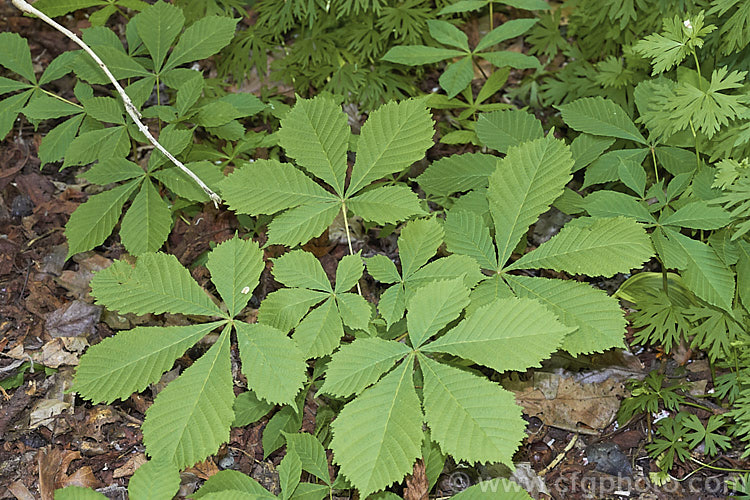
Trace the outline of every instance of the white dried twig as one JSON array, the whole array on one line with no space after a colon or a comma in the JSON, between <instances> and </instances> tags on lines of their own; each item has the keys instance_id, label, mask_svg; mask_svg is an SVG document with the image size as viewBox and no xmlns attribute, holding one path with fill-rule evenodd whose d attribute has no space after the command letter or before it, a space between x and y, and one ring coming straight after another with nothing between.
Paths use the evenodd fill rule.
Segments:
<instances>
[{"instance_id":1,"label":"white dried twig","mask_svg":"<svg viewBox=\"0 0 750 500\"><path fill-rule=\"evenodd\" d=\"M141 114L135 107L129 97L105 64L90 47L69 30L23 0L11 0L13 5L23 12L34 15L65 35L73 41L92 57L110 80L121 97L124 103L127 112L139 129L153 145L173 163L194 180L207 194L217 208L222 199L212 190L195 174L161 145L153 136L148 129L140 120Z\"/></svg>"}]
</instances>

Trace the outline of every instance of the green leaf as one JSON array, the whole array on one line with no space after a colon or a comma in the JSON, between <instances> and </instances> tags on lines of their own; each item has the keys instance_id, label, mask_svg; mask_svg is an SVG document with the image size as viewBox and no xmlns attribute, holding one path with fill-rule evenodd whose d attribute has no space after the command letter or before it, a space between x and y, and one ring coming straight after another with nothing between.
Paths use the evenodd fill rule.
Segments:
<instances>
[{"instance_id":1,"label":"green leaf","mask_svg":"<svg viewBox=\"0 0 750 500\"><path fill-rule=\"evenodd\" d=\"M193 105L195 104L202 93L204 88L204 80L201 74L196 71L191 77L180 82L180 85L177 90L175 106L177 110L178 116L184 116Z\"/></svg>"},{"instance_id":2,"label":"green leaf","mask_svg":"<svg viewBox=\"0 0 750 500\"><path fill-rule=\"evenodd\" d=\"M66 150L77 134L80 125L84 118L85 114L78 114L57 125L48 132L43 139L38 151L38 155L42 165L43 166L49 163L61 160L64 155Z\"/></svg>"},{"instance_id":3,"label":"green leaf","mask_svg":"<svg viewBox=\"0 0 750 500\"><path fill-rule=\"evenodd\" d=\"M598 136L606 136L620 138L640 143L645 145L647 142L635 126L625 111L618 105L612 101L601 97L589 97L576 100L569 104L556 107L561 111L564 122L575 130Z\"/></svg>"},{"instance_id":4,"label":"green leaf","mask_svg":"<svg viewBox=\"0 0 750 500\"><path fill-rule=\"evenodd\" d=\"M443 241L443 229L436 219L432 218L411 221L405 225L398 240L399 255L401 262L403 276L407 279L426 263L430 258L434 256Z\"/></svg>"},{"instance_id":5,"label":"green leaf","mask_svg":"<svg viewBox=\"0 0 750 500\"><path fill-rule=\"evenodd\" d=\"M267 105L263 103L260 99L253 94L248 92L238 92L225 95L217 100L221 102L227 102L240 112L241 117L249 117L254 115L267 108Z\"/></svg>"},{"instance_id":6,"label":"green leaf","mask_svg":"<svg viewBox=\"0 0 750 500\"><path fill-rule=\"evenodd\" d=\"M711 206L705 201L699 200L687 204L673 213L660 219L660 224L696 229L709 230L719 229L726 226L730 223L731 219L730 213L718 206Z\"/></svg>"},{"instance_id":7,"label":"green leaf","mask_svg":"<svg viewBox=\"0 0 750 500\"><path fill-rule=\"evenodd\" d=\"M596 136L588 134L580 134L571 142L570 147L575 163L572 171L575 172L584 168L595 160L608 148L615 142L614 138Z\"/></svg>"},{"instance_id":8,"label":"green leaf","mask_svg":"<svg viewBox=\"0 0 750 500\"><path fill-rule=\"evenodd\" d=\"M499 299L513 297L513 292L499 274L495 274L480 282L470 294L470 305L467 309L467 315L471 314L480 307L491 303Z\"/></svg>"},{"instance_id":9,"label":"green leaf","mask_svg":"<svg viewBox=\"0 0 750 500\"><path fill-rule=\"evenodd\" d=\"M64 52L51 61L40 78L38 83L40 86L61 78L73 70L73 65L79 55L75 52L71 51L69 52Z\"/></svg>"},{"instance_id":10,"label":"green leaf","mask_svg":"<svg viewBox=\"0 0 750 500\"><path fill-rule=\"evenodd\" d=\"M115 127L107 128L80 133L71 143L65 153L65 159L63 164L63 168L79 165L84 165L97 160L103 160L118 157L124 157L129 153L130 147L130 140L125 126L117 126Z\"/></svg>"},{"instance_id":11,"label":"green leaf","mask_svg":"<svg viewBox=\"0 0 750 500\"><path fill-rule=\"evenodd\" d=\"M296 326L293 338L303 353L306 359L325 356L332 353L339 343L344 334L341 318L334 299L329 298L311 312Z\"/></svg>"},{"instance_id":12,"label":"green leaf","mask_svg":"<svg viewBox=\"0 0 750 500\"><path fill-rule=\"evenodd\" d=\"M274 405L260 399L259 400L253 391L248 391L240 394L235 398L234 407L235 417L231 427L243 427L257 421L270 412Z\"/></svg>"},{"instance_id":13,"label":"green leaf","mask_svg":"<svg viewBox=\"0 0 750 500\"><path fill-rule=\"evenodd\" d=\"M35 90L31 89L11 96L0 101L0 138L4 138L12 128L18 115L34 91Z\"/></svg>"},{"instance_id":14,"label":"green leaf","mask_svg":"<svg viewBox=\"0 0 750 500\"><path fill-rule=\"evenodd\" d=\"M277 498L251 477L235 470L221 470L209 478L196 493L190 496L195 500L202 498L209 494L216 493L221 493L231 491L237 491L247 493L252 495L256 498L260 497L265 498Z\"/></svg>"},{"instance_id":15,"label":"green leaf","mask_svg":"<svg viewBox=\"0 0 750 500\"><path fill-rule=\"evenodd\" d=\"M626 273L635 268L640 268L642 264L653 256L653 251L649 237L643 228L634 220L622 217L608 219L598 218L578 218L565 225L558 234L531 252L526 254L505 269L506 270L540 268L547 268L574 274L610 277L617 273Z\"/></svg>"},{"instance_id":16,"label":"green leaf","mask_svg":"<svg viewBox=\"0 0 750 500\"><path fill-rule=\"evenodd\" d=\"M644 198L647 180L645 171L642 165L635 162L621 162L618 166L618 172L620 179L625 185L642 198Z\"/></svg>"},{"instance_id":17,"label":"green leaf","mask_svg":"<svg viewBox=\"0 0 750 500\"><path fill-rule=\"evenodd\" d=\"M347 397L353 394L359 394L366 388L374 383L398 361L409 353L410 349L402 343L384 340L379 338L360 338L349 344L342 347L333 355L326 371L326 379L319 392L339 397Z\"/></svg>"},{"instance_id":18,"label":"green leaf","mask_svg":"<svg viewBox=\"0 0 750 500\"><path fill-rule=\"evenodd\" d=\"M256 242L239 239L235 234L235 237L220 244L209 254L206 266L211 274L211 279L227 307L230 317L237 316L247 304L259 280L260 275L264 268L263 253Z\"/></svg>"},{"instance_id":19,"label":"green leaf","mask_svg":"<svg viewBox=\"0 0 750 500\"><path fill-rule=\"evenodd\" d=\"M102 500L108 498L108 497L89 488L85 488L77 486L69 486L62 489L55 490L54 495L54 500Z\"/></svg>"},{"instance_id":20,"label":"green leaf","mask_svg":"<svg viewBox=\"0 0 750 500\"><path fill-rule=\"evenodd\" d=\"M170 47L182 29L185 19L181 9L165 2L160 1L145 9L133 18L138 34L149 53L154 63L154 68L157 73L161 70L162 65Z\"/></svg>"},{"instance_id":21,"label":"green leaf","mask_svg":"<svg viewBox=\"0 0 750 500\"><path fill-rule=\"evenodd\" d=\"M466 255L461 255L455 254L432 261L421 268L403 281L408 295L414 294L415 289L433 281L438 281L442 279L462 278L465 286L469 289L473 288L477 283L485 277L481 272L476 260Z\"/></svg>"},{"instance_id":22,"label":"green leaf","mask_svg":"<svg viewBox=\"0 0 750 500\"><path fill-rule=\"evenodd\" d=\"M750 244L742 240L738 241L739 255L736 268L737 276L737 288L739 297L746 309L750 309Z\"/></svg>"},{"instance_id":23,"label":"green leaf","mask_svg":"<svg viewBox=\"0 0 750 500\"><path fill-rule=\"evenodd\" d=\"M365 259L368 273L376 280L385 283L394 283L400 281L401 277L394 263L389 258L384 255L377 255Z\"/></svg>"},{"instance_id":24,"label":"green leaf","mask_svg":"<svg viewBox=\"0 0 750 500\"><path fill-rule=\"evenodd\" d=\"M237 118L239 118L243 115L233 106L227 102L216 100L212 100L199 108L197 114L194 118L196 124L206 127L218 127L226 124Z\"/></svg>"},{"instance_id":25,"label":"green leaf","mask_svg":"<svg viewBox=\"0 0 750 500\"><path fill-rule=\"evenodd\" d=\"M84 111L91 117L103 122L114 123L124 125L123 110L119 102L113 98L107 97L93 97L83 101Z\"/></svg>"},{"instance_id":26,"label":"green leaf","mask_svg":"<svg viewBox=\"0 0 750 500\"><path fill-rule=\"evenodd\" d=\"M57 17L76 10L88 8L94 6L105 5L105 0L40 0L34 3L34 7L42 11L50 17Z\"/></svg>"},{"instance_id":27,"label":"green leaf","mask_svg":"<svg viewBox=\"0 0 750 500\"><path fill-rule=\"evenodd\" d=\"M330 486L330 478L325 450L318 439L310 434L304 433L288 433L285 435L287 444L287 449L292 450L300 458L302 469L320 479Z\"/></svg>"},{"instance_id":28,"label":"green leaf","mask_svg":"<svg viewBox=\"0 0 750 500\"><path fill-rule=\"evenodd\" d=\"M633 163L640 166L650 149L644 148L641 149L628 149L611 151L604 154L595 160L586 170L584 184L581 188L585 188L595 184L612 181L619 180L619 168L622 163Z\"/></svg>"},{"instance_id":29,"label":"green leaf","mask_svg":"<svg viewBox=\"0 0 750 500\"><path fill-rule=\"evenodd\" d=\"M351 328L355 329L366 330L369 324L372 311L368 302L362 297L358 295L350 293L344 293L336 296L337 305L342 319L345 324Z\"/></svg>"},{"instance_id":30,"label":"green leaf","mask_svg":"<svg viewBox=\"0 0 750 500\"><path fill-rule=\"evenodd\" d=\"M694 240L671 229L666 229L665 232L670 241L679 247L687 258L687 265L682 274L685 283L697 296L711 304L731 312L735 284L734 273L724 264L711 247L699 241Z\"/></svg>"},{"instance_id":31,"label":"green leaf","mask_svg":"<svg viewBox=\"0 0 750 500\"><path fill-rule=\"evenodd\" d=\"M235 324L242 362L242 370L248 380L248 386L259 397L271 403L282 404L294 404L294 398L301 388L306 378L306 365L304 356L294 342L281 331L268 325L237 322Z\"/></svg>"},{"instance_id":32,"label":"green leaf","mask_svg":"<svg viewBox=\"0 0 750 500\"><path fill-rule=\"evenodd\" d=\"M281 494L280 498L287 500L294 491L299 483L302 470L302 462L294 450L287 449L287 452L278 467L279 478L281 490Z\"/></svg>"},{"instance_id":33,"label":"green leaf","mask_svg":"<svg viewBox=\"0 0 750 500\"><path fill-rule=\"evenodd\" d=\"M268 227L268 238L267 245L279 244L293 247L307 242L311 239L320 235L334 220L336 216L341 210L340 205L334 202L316 202L297 207L287 211L274 219Z\"/></svg>"},{"instance_id":34,"label":"green leaf","mask_svg":"<svg viewBox=\"0 0 750 500\"><path fill-rule=\"evenodd\" d=\"M179 470L173 464L151 460L140 466L130 479L128 485L129 498L133 500L159 500L173 497L178 493L180 482L180 477Z\"/></svg>"},{"instance_id":35,"label":"green leaf","mask_svg":"<svg viewBox=\"0 0 750 500\"><path fill-rule=\"evenodd\" d=\"M323 500L331 495L331 487L327 485L303 482L299 484L291 498L293 500Z\"/></svg>"},{"instance_id":36,"label":"green leaf","mask_svg":"<svg viewBox=\"0 0 750 500\"><path fill-rule=\"evenodd\" d=\"M507 50L502 51L488 52L477 54L497 67L506 67L506 66L519 69L540 69L541 65L538 59L535 57L521 53Z\"/></svg>"},{"instance_id":37,"label":"green leaf","mask_svg":"<svg viewBox=\"0 0 750 500\"><path fill-rule=\"evenodd\" d=\"M302 172L290 164L286 163L281 163L275 160L258 160L236 170L220 183L219 188L229 207L239 213L244 213L252 215L271 214L301 205L336 200L336 196L327 192Z\"/></svg>"},{"instance_id":38,"label":"green leaf","mask_svg":"<svg viewBox=\"0 0 750 500\"><path fill-rule=\"evenodd\" d=\"M27 83L18 81L3 77L0 77L0 95L1 95L19 90L31 88L32 86Z\"/></svg>"},{"instance_id":39,"label":"green leaf","mask_svg":"<svg viewBox=\"0 0 750 500\"><path fill-rule=\"evenodd\" d=\"M491 241L489 230L480 216L474 213L460 210L450 210L447 214L445 225L445 240L448 251L473 257L482 269L497 270L498 266L496 251Z\"/></svg>"},{"instance_id":40,"label":"green leaf","mask_svg":"<svg viewBox=\"0 0 750 500\"><path fill-rule=\"evenodd\" d=\"M175 124L170 124L161 131L158 138L163 147L173 155L177 155L183 152L192 142L193 134L192 130L186 130L177 128ZM170 161L160 151L156 150L150 156L148 164L148 170L152 171L157 167ZM195 183L192 180L190 182Z\"/></svg>"},{"instance_id":41,"label":"green leaf","mask_svg":"<svg viewBox=\"0 0 750 500\"><path fill-rule=\"evenodd\" d=\"M391 101L372 112L362 128L357 145L357 158L352 170L351 179L346 192L351 195L372 182L393 173L402 171L413 163L423 158L426 150L433 145L433 122L431 114L427 111L424 100L411 99L400 102Z\"/></svg>"},{"instance_id":42,"label":"green leaf","mask_svg":"<svg viewBox=\"0 0 750 500\"><path fill-rule=\"evenodd\" d=\"M526 32L537 23L538 19L513 19L505 22L495 28L484 36L476 46L475 52L479 52L506 40L520 36Z\"/></svg>"},{"instance_id":43,"label":"green leaf","mask_svg":"<svg viewBox=\"0 0 750 500\"><path fill-rule=\"evenodd\" d=\"M419 185L426 193L439 196L448 196L454 193L474 190L487 187L489 175L496 169L498 158L489 154L477 153L467 153L443 157L433 163L420 175L416 179Z\"/></svg>"},{"instance_id":44,"label":"green leaf","mask_svg":"<svg viewBox=\"0 0 750 500\"><path fill-rule=\"evenodd\" d=\"M603 351L614 347L623 348L626 322L618 300L607 295L604 291L593 288L586 283L509 275L505 275L506 280L517 296L537 300L558 317L564 325L579 328L565 338L561 348L574 355Z\"/></svg>"},{"instance_id":45,"label":"green leaf","mask_svg":"<svg viewBox=\"0 0 750 500\"><path fill-rule=\"evenodd\" d=\"M217 53L223 48L228 45L235 33L236 24L238 20L220 16L210 16L198 20L186 29L164 65L163 72L188 62L205 59Z\"/></svg>"},{"instance_id":46,"label":"green leaf","mask_svg":"<svg viewBox=\"0 0 750 500\"><path fill-rule=\"evenodd\" d=\"M481 114L477 121L476 132L481 142L489 147L505 154L511 146L517 146L524 142L542 138L544 135L540 121L527 112L519 110L504 110L486 114Z\"/></svg>"},{"instance_id":47,"label":"green leaf","mask_svg":"<svg viewBox=\"0 0 750 500\"><path fill-rule=\"evenodd\" d=\"M446 92L448 98L453 98L469 86L474 76L473 65L471 57L467 56L455 62L448 64L439 78L440 85Z\"/></svg>"},{"instance_id":48,"label":"green leaf","mask_svg":"<svg viewBox=\"0 0 750 500\"><path fill-rule=\"evenodd\" d=\"M437 281L420 288L410 299L408 304L407 323L410 340L414 348L418 348L449 323L459 317L460 313L469 304L469 291L463 284L463 279L459 279Z\"/></svg>"},{"instance_id":49,"label":"green leaf","mask_svg":"<svg viewBox=\"0 0 750 500\"><path fill-rule=\"evenodd\" d=\"M350 210L364 219L381 225L397 223L412 216L423 214L417 195L406 186L385 186L369 190L348 200L347 205Z\"/></svg>"},{"instance_id":50,"label":"green leaf","mask_svg":"<svg viewBox=\"0 0 750 500\"><path fill-rule=\"evenodd\" d=\"M420 354L419 361L424 377L424 399L425 419L431 431L432 439L438 443L441 449L456 459L470 462L501 462L513 468L512 457L525 435L526 424L521 417L521 409L515 402L515 396L495 383L467 372L441 364Z\"/></svg>"},{"instance_id":51,"label":"green leaf","mask_svg":"<svg viewBox=\"0 0 750 500\"><path fill-rule=\"evenodd\" d=\"M172 228L172 213L168 206L150 181L141 183L141 188L122 220L120 234L123 244L130 254L138 256L148 252L155 252L164 244Z\"/></svg>"},{"instance_id":52,"label":"green leaf","mask_svg":"<svg viewBox=\"0 0 750 500\"><path fill-rule=\"evenodd\" d=\"M332 97L323 95L310 99L300 99L281 121L281 127L277 133L279 143L286 153L311 173L333 187L335 192L340 195L344 194L346 172L347 166L346 153L350 132L346 115Z\"/></svg>"},{"instance_id":53,"label":"green leaf","mask_svg":"<svg viewBox=\"0 0 750 500\"><path fill-rule=\"evenodd\" d=\"M133 393L143 391L149 384L158 382L161 376L173 366L175 360L200 339L222 324L221 321L197 325L162 327L138 327L107 338L98 344L91 346L81 358L75 377L75 390L84 398L96 403L104 402L109 405L116 399L125 400Z\"/></svg>"},{"instance_id":54,"label":"green leaf","mask_svg":"<svg viewBox=\"0 0 750 500\"><path fill-rule=\"evenodd\" d=\"M190 466L216 452L221 444L228 441L231 422L234 416L232 407L234 400L230 356L230 330L228 326L213 346L191 366L159 393L152 406L148 409L142 426L143 438L147 453L155 460L169 462L181 469Z\"/></svg>"},{"instance_id":55,"label":"green leaf","mask_svg":"<svg viewBox=\"0 0 750 500\"><path fill-rule=\"evenodd\" d=\"M330 447L334 452L334 461L339 464L341 473L358 489L363 498L376 491L380 490L401 479L410 472L416 459L421 456L422 426L422 413L412 378L413 358L409 357L400 366L343 408L332 424L333 436Z\"/></svg>"},{"instance_id":56,"label":"green leaf","mask_svg":"<svg viewBox=\"0 0 750 500\"><path fill-rule=\"evenodd\" d=\"M95 184L104 185L111 183L119 182L143 176L144 172L140 166L130 161L120 158L113 158L95 164L82 176L88 181Z\"/></svg>"},{"instance_id":57,"label":"green leaf","mask_svg":"<svg viewBox=\"0 0 750 500\"><path fill-rule=\"evenodd\" d=\"M557 320L556 316L538 302L530 299L507 298L494 301L490 304L479 308L457 326L436 340L421 348L421 352L442 352L452 354L491 368L499 372L518 370L540 365L540 361L546 358L558 348L565 336L576 329L564 325Z\"/></svg>"},{"instance_id":58,"label":"green leaf","mask_svg":"<svg viewBox=\"0 0 750 500\"><path fill-rule=\"evenodd\" d=\"M622 216L632 218L639 222L650 224L656 223L655 219L649 212L647 208L641 204L633 197L626 194L607 190L602 190L590 194L584 199L583 206L590 215L596 217L615 217Z\"/></svg>"},{"instance_id":59,"label":"green leaf","mask_svg":"<svg viewBox=\"0 0 750 500\"><path fill-rule=\"evenodd\" d=\"M487 196L495 226L495 237L498 248L498 263L502 266L508 259L521 238L527 231L529 226L536 221L563 192L565 186L571 177L572 157L568 147L562 141L556 140L551 134L545 138L523 143L517 147L511 148L505 158L498 162L498 167L490 178Z\"/></svg>"},{"instance_id":60,"label":"green leaf","mask_svg":"<svg viewBox=\"0 0 750 500\"><path fill-rule=\"evenodd\" d=\"M209 201L209 197L201 187L181 169L175 166L175 167L164 168L150 175L163 184L172 192L178 196L192 201L205 202ZM199 161L185 164L185 166L205 182L208 186L216 191L219 184L224 178L220 167L212 162L208 161Z\"/></svg>"},{"instance_id":61,"label":"green leaf","mask_svg":"<svg viewBox=\"0 0 750 500\"><path fill-rule=\"evenodd\" d=\"M465 33L451 23L445 21L430 19L427 23L430 34L435 40L442 44L451 46L469 52L468 38Z\"/></svg>"},{"instance_id":62,"label":"green leaf","mask_svg":"<svg viewBox=\"0 0 750 500\"><path fill-rule=\"evenodd\" d=\"M57 98L53 98L43 93L35 93L25 107L20 111L27 117L34 120L41 120L57 118L64 116L81 113L82 111L81 107Z\"/></svg>"},{"instance_id":63,"label":"green leaf","mask_svg":"<svg viewBox=\"0 0 750 500\"><path fill-rule=\"evenodd\" d=\"M410 45L408 46L399 46L391 47L381 60L411 66L418 66L432 64L447 59L466 56L465 52L460 50L431 47L420 45Z\"/></svg>"},{"instance_id":64,"label":"green leaf","mask_svg":"<svg viewBox=\"0 0 750 500\"><path fill-rule=\"evenodd\" d=\"M131 182L92 196L85 202L77 207L70 217L65 229L65 235L68 241L68 257L81 252L87 251L103 243L111 233L120 217L123 205L138 186L138 182Z\"/></svg>"},{"instance_id":65,"label":"green leaf","mask_svg":"<svg viewBox=\"0 0 750 500\"><path fill-rule=\"evenodd\" d=\"M258 314L258 322L272 326L282 331L287 332L294 328L308 311L310 307L314 306L329 297L328 293L299 288L285 288L270 293L261 303Z\"/></svg>"},{"instance_id":66,"label":"green leaf","mask_svg":"<svg viewBox=\"0 0 750 500\"><path fill-rule=\"evenodd\" d=\"M378 310L382 316L386 321L387 327L389 328L403 317L406 305L405 291L403 284L397 284L385 290L380 297L378 304Z\"/></svg>"},{"instance_id":67,"label":"green leaf","mask_svg":"<svg viewBox=\"0 0 750 500\"><path fill-rule=\"evenodd\" d=\"M339 294L350 291L357 283L360 279L364 271L364 265L359 251L357 254L344 256L339 262L336 272L336 279L334 293Z\"/></svg>"},{"instance_id":68,"label":"green leaf","mask_svg":"<svg viewBox=\"0 0 750 500\"><path fill-rule=\"evenodd\" d=\"M0 46L4 47L0 55L0 65L21 76L32 83L36 83L36 79L33 68L30 51L26 40L16 33L8 32L0 33Z\"/></svg>"},{"instance_id":69,"label":"green leaf","mask_svg":"<svg viewBox=\"0 0 750 500\"><path fill-rule=\"evenodd\" d=\"M165 313L213 316L225 316L222 312L211 300L208 295L192 278L188 270L181 265L175 256L159 253L148 253L139 257L134 268L122 261L116 261L108 268L97 273L91 281L92 294L100 304L114 311L119 311L123 314L132 313L139 315L149 313L160 314Z\"/></svg>"},{"instance_id":70,"label":"green leaf","mask_svg":"<svg viewBox=\"0 0 750 500\"><path fill-rule=\"evenodd\" d=\"M332 293L333 289L329 280L319 261L312 253L301 250L295 250L284 255L274 260L273 274L275 279L288 287L298 287L324 291Z\"/></svg>"}]
</instances>

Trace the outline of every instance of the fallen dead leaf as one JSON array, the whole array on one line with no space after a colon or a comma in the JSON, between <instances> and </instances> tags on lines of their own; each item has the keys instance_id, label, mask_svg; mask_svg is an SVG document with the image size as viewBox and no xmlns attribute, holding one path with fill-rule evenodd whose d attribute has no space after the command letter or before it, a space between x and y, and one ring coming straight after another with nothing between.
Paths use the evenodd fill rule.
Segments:
<instances>
[{"instance_id":1,"label":"fallen dead leaf","mask_svg":"<svg viewBox=\"0 0 750 500\"><path fill-rule=\"evenodd\" d=\"M405 500L428 500L429 484L426 476L426 472L424 463L420 458L414 465L412 474L406 478L406 487L403 493Z\"/></svg>"},{"instance_id":2,"label":"fallen dead leaf","mask_svg":"<svg viewBox=\"0 0 750 500\"><path fill-rule=\"evenodd\" d=\"M87 303L80 300L75 300L59 308L47 315L46 324L47 331L51 337L72 337L85 336L94 332L101 315L102 307Z\"/></svg>"},{"instance_id":3,"label":"fallen dead leaf","mask_svg":"<svg viewBox=\"0 0 750 500\"><path fill-rule=\"evenodd\" d=\"M537 372L529 383L508 383L507 388L515 392L516 398L526 414L540 418L546 425L574 431L583 431L580 424L599 430L606 428L614 419L622 398L627 391L621 382L612 379L608 379L598 383L581 383L574 380L572 376L565 377L555 373Z\"/></svg>"},{"instance_id":4,"label":"fallen dead leaf","mask_svg":"<svg viewBox=\"0 0 750 500\"><path fill-rule=\"evenodd\" d=\"M113 474L113 478L119 478L132 476L138 468L142 465L148 461L144 453L138 453L130 458L124 465L114 470Z\"/></svg>"}]
</instances>

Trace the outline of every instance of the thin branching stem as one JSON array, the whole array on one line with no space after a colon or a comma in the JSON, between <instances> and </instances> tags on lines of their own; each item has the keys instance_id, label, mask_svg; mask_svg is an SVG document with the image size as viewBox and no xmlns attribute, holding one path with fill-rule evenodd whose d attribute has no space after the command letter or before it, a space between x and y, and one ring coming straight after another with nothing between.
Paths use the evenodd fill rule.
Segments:
<instances>
[{"instance_id":1,"label":"thin branching stem","mask_svg":"<svg viewBox=\"0 0 750 500\"><path fill-rule=\"evenodd\" d=\"M65 35L79 46L95 61L112 83L123 101L126 111L138 128L151 143L174 164L195 181L206 193L217 208L222 199L212 190L195 174L161 145L153 136L145 125L140 121L141 115L125 91L105 64L90 47L69 30L52 19L42 12L35 8L24 0L11 0L14 6L24 12L35 16Z\"/></svg>"}]
</instances>

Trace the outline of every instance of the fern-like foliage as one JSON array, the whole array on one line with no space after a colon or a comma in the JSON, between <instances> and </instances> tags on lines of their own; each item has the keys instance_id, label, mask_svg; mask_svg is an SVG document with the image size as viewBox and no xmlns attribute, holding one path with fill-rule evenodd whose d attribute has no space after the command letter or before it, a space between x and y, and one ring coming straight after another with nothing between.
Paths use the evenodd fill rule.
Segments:
<instances>
[{"instance_id":1,"label":"fern-like foliage","mask_svg":"<svg viewBox=\"0 0 750 500\"><path fill-rule=\"evenodd\" d=\"M233 319L246 305L264 267L262 253L257 244L236 237L217 246L209 255L207 266L211 272L213 282L224 303L222 308L191 278L189 272L172 256L161 254L144 254L133 266L120 260L95 276L90 286L97 302L112 310L136 314L168 312L219 318L215 321L196 325L169 327L141 327L115 335L90 348L82 358L76 372L74 388L83 398L96 402L123 399L158 381L163 373L171 368L176 358L211 331L221 328L221 333L210 349L159 394L147 412L143 427L144 440L148 455L156 462L179 468L190 466L216 451L229 437L229 429L235 416L230 357L230 334L235 328L243 371L254 394L271 404L292 404L306 377L304 355L286 333L267 325L245 323Z\"/></svg>"},{"instance_id":2,"label":"fern-like foliage","mask_svg":"<svg viewBox=\"0 0 750 500\"><path fill-rule=\"evenodd\" d=\"M345 405L333 424L334 437L330 445L342 473L364 496L384 488L410 472L416 459L421 456L422 422L426 421L434 441L457 460L475 461L502 461L508 465L523 433L524 425L512 395L493 382L451 365L442 354L449 354L501 371L533 366L556 349L565 335L572 330L558 321L552 313L534 300L511 298L490 302L445 333L446 326L458 319L470 298L462 278L432 282L418 289L407 303L408 344L376 338L362 338L342 347L333 355L321 391L338 397L359 396ZM414 385L416 362L424 380L423 390L418 394Z\"/></svg>"},{"instance_id":3,"label":"fern-like foliage","mask_svg":"<svg viewBox=\"0 0 750 500\"><path fill-rule=\"evenodd\" d=\"M432 120L421 99L386 104L372 113L363 127L358 140L357 158L347 183L347 152L350 134L346 116L332 97L322 95L309 100L300 99L282 121L278 136L280 145L305 171L294 165L273 160L259 160L240 167L220 184L220 189L229 206L239 213L254 215L279 213L268 226L268 244L298 245L320 235L332 222L339 212L347 214L349 210L363 219L381 224L394 223L422 213L416 194L404 185L369 186L373 182L403 170L422 157L432 142ZM313 176L331 187L327 190L313 180Z\"/></svg>"}]
</instances>

